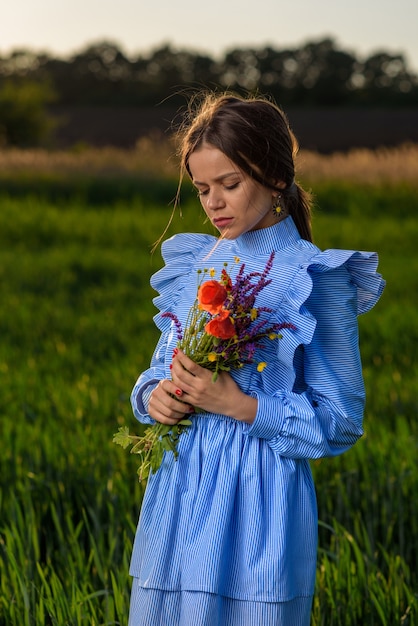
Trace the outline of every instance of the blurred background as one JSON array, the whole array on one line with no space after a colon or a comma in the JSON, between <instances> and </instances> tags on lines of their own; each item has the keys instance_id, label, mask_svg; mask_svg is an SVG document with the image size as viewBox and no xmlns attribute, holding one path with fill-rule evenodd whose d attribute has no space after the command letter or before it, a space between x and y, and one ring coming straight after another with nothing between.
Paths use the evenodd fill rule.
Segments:
<instances>
[{"instance_id":1,"label":"blurred background","mask_svg":"<svg viewBox=\"0 0 418 626\"><path fill-rule=\"evenodd\" d=\"M415 26L418 22L418 6L413 0L354 2L338 5L330 0L320 0L314 3L298 0L287 4L269 0L260 2L215 0L208 5L200 6L190 0L182 0L174 4L159 0L152 2L77 0L66 2L16 0L3 8L0 26L0 146L46 146L50 148L66 148L80 145L132 147L143 135L170 134L191 93L201 88L270 94L285 109L302 147L323 152L362 147L393 146L418 139L418 47Z\"/></svg>"}]
</instances>

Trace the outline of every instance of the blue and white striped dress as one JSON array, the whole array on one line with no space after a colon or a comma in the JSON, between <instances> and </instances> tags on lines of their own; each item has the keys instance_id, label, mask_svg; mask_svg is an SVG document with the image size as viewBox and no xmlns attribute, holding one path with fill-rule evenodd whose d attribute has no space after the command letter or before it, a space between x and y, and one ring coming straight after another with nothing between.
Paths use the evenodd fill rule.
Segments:
<instances>
[{"instance_id":1,"label":"blue and white striped dress","mask_svg":"<svg viewBox=\"0 0 418 626\"><path fill-rule=\"evenodd\" d=\"M243 390L259 399L256 418L252 426L220 414L205 413L193 416L193 425L180 439L178 461L166 452L161 468L148 481L134 544L130 573L134 577L129 626L256 626L308 626L315 579L317 543L317 509L309 459L342 454L361 437L365 396L358 342L357 315L368 311L379 298L385 283L377 272L377 254L333 249L321 252L314 244L301 239L290 216L275 226L246 233L235 240L220 240L204 234L178 234L162 244L165 267L152 277L151 284L159 293L154 301L160 312L154 319L162 333L149 368L139 378L132 393L133 414L143 423L153 422L146 411L150 393L159 380L170 377L170 364L177 337L171 320L160 314L170 310L184 323L196 295L197 269L214 268L218 278L225 261L232 276L244 262L246 272L263 270L272 250L276 252L270 276L272 283L260 292L255 305L273 308L271 322L292 322L297 330L284 330L281 341L268 341L256 360L267 362L267 367L260 373L255 363L230 373Z\"/></svg>"}]
</instances>

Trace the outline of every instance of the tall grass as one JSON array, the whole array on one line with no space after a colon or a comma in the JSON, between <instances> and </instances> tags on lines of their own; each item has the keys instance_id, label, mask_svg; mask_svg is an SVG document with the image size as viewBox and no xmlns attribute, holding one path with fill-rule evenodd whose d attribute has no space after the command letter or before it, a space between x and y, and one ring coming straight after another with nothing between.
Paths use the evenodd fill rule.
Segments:
<instances>
[{"instance_id":1,"label":"tall grass","mask_svg":"<svg viewBox=\"0 0 418 626\"><path fill-rule=\"evenodd\" d=\"M0 464L0 625L127 625L130 580L127 571L142 494L136 479L136 459L111 443L112 435L120 424L134 424L128 396L138 373L147 366L157 334L152 322L154 311L148 277L162 265L158 252L151 256L150 247L163 230L171 211L167 204L176 183L170 180L159 205L147 199L158 192L158 179L148 181L147 193L119 193L108 180L109 198L85 202L92 190L81 193L77 177L66 195L48 195L53 187L31 188L22 194L5 185L0 196L0 277L3 292L0 304L0 407L2 453ZM383 194L379 185L362 186L326 181L318 185L315 237L320 246L378 249L388 286L379 306L360 321L362 354L368 398L364 438L345 456L313 462L320 518L317 584L312 626L409 625L418 624L418 477L417 473L418 431L417 323L414 297L418 287L418 264L415 250L418 232L414 209L418 197L412 186L394 185L392 199L404 191L402 207L381 210ZM183 217L176 216L170 231L206 229L197 206L185 190Z\"/></svg>"}]
</instances>

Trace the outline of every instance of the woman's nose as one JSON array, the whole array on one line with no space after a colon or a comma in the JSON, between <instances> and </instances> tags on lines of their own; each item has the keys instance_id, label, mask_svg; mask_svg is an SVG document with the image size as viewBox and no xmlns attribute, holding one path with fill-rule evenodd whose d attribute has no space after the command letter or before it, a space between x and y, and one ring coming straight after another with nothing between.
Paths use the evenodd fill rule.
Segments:
<instances>
[{"instance_id":1,"label":"woman's nose","mask_svg":"<svg viewBox=\"0 0 418 626\"><path fill-rule=\"evenodd\" d=\"M224 202L223 199L222 194L219 190L213 189L209 191L207 201L207 208L212 209L210 210L215 210L224 206Z\"/></svg>"}]
</instances>

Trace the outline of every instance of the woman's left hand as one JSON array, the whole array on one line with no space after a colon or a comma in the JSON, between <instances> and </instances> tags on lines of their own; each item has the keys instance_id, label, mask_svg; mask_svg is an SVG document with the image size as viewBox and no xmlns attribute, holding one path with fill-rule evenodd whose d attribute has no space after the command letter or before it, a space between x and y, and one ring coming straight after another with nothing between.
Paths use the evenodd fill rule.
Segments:
<instances>
[{"instance_id":1,"label":"woman's left hand","mask_svg":"<svg viewBox=\"0 0 418 626\"><path fill-rule=\"evenodd\" d=\"M183 392L181 399L190 404L209 412L226 415L251 424L254 421L257 409L257 399L244 393L228 372L220 372L216 381L212 382L212 372L198 365L188 357L179 349L172 361L171 373L173 382Z\"/></svg>"}]
</instances>

